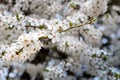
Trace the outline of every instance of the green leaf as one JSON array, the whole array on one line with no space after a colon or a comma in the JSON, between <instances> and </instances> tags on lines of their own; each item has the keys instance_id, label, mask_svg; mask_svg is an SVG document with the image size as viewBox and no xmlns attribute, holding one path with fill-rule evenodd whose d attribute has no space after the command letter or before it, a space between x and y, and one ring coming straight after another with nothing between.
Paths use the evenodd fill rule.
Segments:
<instances>
[{"instance_id":1,"label":"green leaf","mask_svg":"<svg viewBox=\"0 0 120 80\"><path fill-rule=\"evenodd\" d=\"M101 52L100 58L102 58L105 62L107 60L107 56L103 53L105 52Z\"/></svg>"},{"instance_id":2,"label":"green leaf","mask_svg":"<svg viewBox=\"0 0 120 80\"><path fill-rule=\"evenodd\" d=\"M49 37L47 37L47 36L43 36L39 38L39 40L43 40Z\"/></svg>"},{"instance_id":3,"label":"green leaf","mask_svg":"<svg viewBox=\"0 0 120 80\"><path fill-rule=\"evenodd\" d=\"M67 47L69 47L68 42L67 40L65 43L66 48Z\"/></svg>"},{"instance_id":4,"label":"green leaf","mask_svg":"<svg viewBox=\"0 0 120 80\"><path fill-rule=\"evenodd\" d=\"M44 23L43 25L41 25L40 24L39 29L44 29L45 27Z\"/></svg>"},{"instance_id":5,"label":"green leaf","mask_svg":"<svg viewBox=\"0 0 120 80\"><path fill-rule=\"evenodd\" d=\"M74 3L71 3L70 6L75 9L76 7Z\"/></svg>"},{"instance_id":6,"label":"green leaf","mask_svg":"<svg viewBox=\"0 0 120 80\"><path fill-rule=\"evenodd\" d=\"M16 18L18 22L20 19L19 15L18 14L17 12L16 14Z\"/></svg>"},{"instance_id":7,"label":"green leaf","mask_svg":"<svg viewBox=\"0 0 120 80\"><path fill-rule=\"evenodd\" d=\"M97 57L97 54L96 53L91 56L93 57Z\"/></svg>"},{"instance_id":8,"label":"green leaf","mask_svg":"<svg viewBox=\"0 0 120 80\"><path fill-rule=\"evenodd\" d=\"M119 73L115 73L115 75L114 76L118 79L120 79L120 74Z\"/></svg>"},{"instance_id":9,"label":"green leaf","mask_svg":"<svg viewBox=\"0 0 120 80\"><path fill-rule=\"evenodd\" d=\"M11 30L14 28L10 26L9 25L8 29Z\"/></svg>"},{"instance_id":10,"label":"green leaf","mask_svg":"<svg viewBox=\"0 0 120 80\"><path fill-rule=\"evenodd\" d=\"M6 51L2 51L1 55L2 54L3 57L5 55Z\"/></svg>"},{"instance_id":11,"label":"green leaf","mask_svg":"<svg viewBox=\"0 0 120 80\"><path fill-rule=\"evenodd\" d=\"M107 56L104 56L102 57L105 62L108 58L107 57Z\"/></svg>"},{"instance_id":12,"label":"green leaf","mask_svg":"<svg viewBox=\"0 0 120 80\"><path fill-rule=\"evenodd\" d=\"M71 26L74 24L70 21L69 24Z\"/></svg>"},{"instance_id":13,"label":"green leaf","mask_svg":"<svg viewBox=\"0 0 120 80\"><path fill-rule=\"evenodd\" d=\"M49 72L49 70L48 69L44 69L45 72Z\"/></svg>"}]
</instances>

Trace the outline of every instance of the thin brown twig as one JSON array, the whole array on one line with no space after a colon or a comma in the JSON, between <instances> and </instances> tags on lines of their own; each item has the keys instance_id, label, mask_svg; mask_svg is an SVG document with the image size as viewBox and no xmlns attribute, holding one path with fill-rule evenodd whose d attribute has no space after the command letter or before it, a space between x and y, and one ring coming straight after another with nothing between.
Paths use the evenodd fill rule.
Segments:
<instances>
[{"instance_id":1,"label":"thin brown twig","mask_svg":"<svg viewBox=\"0 0 120 80\"><path fill-rule=\"evenodd\" d=\"M60 30L62 29L58 30L59 33L68 31L69 30L75 28L81 27L88 24L91 24L97 20L95 19L91 18L93 19L89 19L89 21L85 23L77 25L72 26L64 30Z\"/></svg>"}]
</instances>

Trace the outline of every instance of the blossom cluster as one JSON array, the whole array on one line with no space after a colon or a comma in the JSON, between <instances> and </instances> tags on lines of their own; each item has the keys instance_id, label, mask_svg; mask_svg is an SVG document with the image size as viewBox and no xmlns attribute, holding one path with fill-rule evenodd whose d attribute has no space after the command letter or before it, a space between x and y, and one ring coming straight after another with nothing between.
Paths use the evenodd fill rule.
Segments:
<instances>
[{"instance_id":1,"label":"blossom cluster","mask_svg":"<svg viewBox=\"0 0 120 80\"><path fill-rule=\"evenodd\" d=\"M92 75L90 76L95 76L102 80L106 79L110 79L114 80L120 78L120 71L115 71L116 68L111 67L110 64L111 63L108 58L113 54L106 51L107 50L102 50L100 49L102 36L103 35L101 31L96 28L95 29L94 23L98 21L97 20L98 16L104 14L107 10L107 4L108 0L10 0L6 1L1 1L0 8L0 58L1 64L5 64L2 66L0 66L0 68L4 69L4 66L9 64L9 66L12 66L19 71L18 66L16 64L24 65L23 69L27 71L29 73L33 80L35 79L38 73L39 73L43 76L45 80L76 80L76 77L80 77L85 73ZM62 55L62 53L68 57L66 58L61 60L52 58L49 59L40 64L40 62L37 66L27 63L33 60L37 54L37 53L41 52L41 49L48 49L52 51L49 55L55 56L56 55L60 57L56 52L55 54L54 50L60 51ZM74 74L73 75L69 75L68 71L69 71ZM0 79L4 79L1 76ZM39 56L41 55L40 53ZM18 72L19 73L22 71Z\"/></svg>"}]
</instances>

